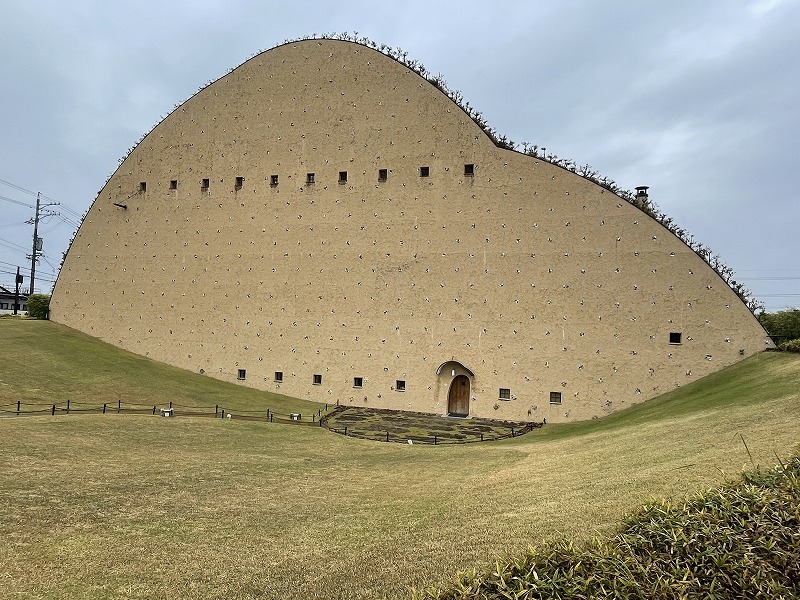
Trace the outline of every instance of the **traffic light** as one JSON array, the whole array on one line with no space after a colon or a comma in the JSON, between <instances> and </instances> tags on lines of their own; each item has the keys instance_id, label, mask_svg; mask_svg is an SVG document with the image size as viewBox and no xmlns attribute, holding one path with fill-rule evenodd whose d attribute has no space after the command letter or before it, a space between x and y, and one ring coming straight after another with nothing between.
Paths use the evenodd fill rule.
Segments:
<instances>
[{"instance_id":1,"label":"traffic light","mask_svg":"<svg viewBox=\"0 0 800 600\"><path fill-rule=\"evenodd\" d=\"M23 275L22 275L18 273L16 276L16 283L18 284L22 284L23 282Z\"/></svg>"}]
</instances>

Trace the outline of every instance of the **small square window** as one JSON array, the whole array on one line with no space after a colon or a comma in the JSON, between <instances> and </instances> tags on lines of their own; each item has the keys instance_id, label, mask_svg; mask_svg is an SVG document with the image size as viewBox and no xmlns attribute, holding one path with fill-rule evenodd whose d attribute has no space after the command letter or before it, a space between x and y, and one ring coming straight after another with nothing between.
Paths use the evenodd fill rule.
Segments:
<instances>
[{"instance_id":1,"label":"small square window","mask_svg":"<svg viewBox=\"0 0 800 600\"><path fill-rule=\"evenodd\" d=\"M278 175L271 175L270 180L270 185L273 186L277 186L278 184Z\"/></svg>"},{"instance_id":2,"label":"small square window","mask_svg":"<svg viewBox=\"0 0 800 600\"><path fill-rule=\"evenodd\" d=\"M363 385L363 378L361 377L354 377L353 382L353 387L357 388L361 388Z\"/></svg>"},{"instance_id":3,"label":"small square window","mask_svg":"<svg viewBox=\"0 0 800 600\"><path fill-rule=\"evenodd\" d=\"M178 186L178 180L171 180L170 183L169 189L172 190L177 190Z\"/></svg>"},{"instance_id":4,"label":"small square window","mask_svg":"<svg viewBox=\"0 0 800 600\"><path fill-rule=\"evenodd\" d=\"M206 178L204 178L203 180L202 178L201 188L205 190L209 189L210 185L210 179Z\"/></svg>"},{"instance_id":5,"label":"small square window","mask_svg":"<svg viewBox=\"0 0 800 600\"><path fill-rule=\"evenodd\" d=\"M275 382L282 382L283 380L283 372L278 371L274 373L274 378Z\"/></svg>"},{"instance_id":6,"label":"small square window","mask_svg":"<svg viewBox=\"0 0 800 600\"><path fill-rule=\"evenodd\" d=\"M142 192L146 192L147 190L147 183L145 182L140 182L139 185L139 191Z\"/></svg>"},{"instance_id":7,"label":"small square window","mask_svg":"<svg viewBox=\"0 0 800 600\"><path fill-rule=\"evenodd\" d=\"M396 391L405 391L406 387L406 382L403 380L396 380L396 384L395 387Z\"/></svg>"},{"instance_id":8,"label":"small square window","mask_svg":"<svg viewBox=\"0 0 800 600\"><path fill-rule=\"evenodd\" d=\"M420 177L429 177L429 175L430 171L428 166L421 166L419 170Z\"/></svg>"},{"instance_id":9,"label":"small square window","mask_svg":"<svg viewBox=\"0 0 800 600\"><path fill-rule=\"evenodd\" d=\"M313 384L316 385L321 385L322 383L322 375L320 374L314 374L313 377Z\"/></svg>"},{"instance_id":10,"label":"small square window","mask_svg":"<svg viewBox=\"0 0 800 600\"><path fill-rule=\"evenodd\" d=\"M315 183L315 173L307 173L307 175L306 184L310 185Z\"/></svg>"},{"instance_id":11,"label":"small square window","mask_svg":"<svg viewBox=\"0 0 800 600\"><path fill-rule=\"evenodd\" d=\"M464 175L469 177L474 176L475 167L474 164L465 164L464 167Z\"/></svg>"},{"instance_id":12,"label":"small square window","mask_svg":"<svg viewBox=\"0 0 800 600\"><path fill-rule=\"evenodd\" d=\"M238 369L238 374L237 379L241 380L245 380L246 378L246 370L244 369Z\"/></svg>"},{"instance_id":13,"label":"small square window","mask_svg":"<svg viewBox=\"0 0 800 600\"><path fill-rule=\"evenodd\" d=\"M235 188L240 190L243 186L244 181L244 177L238 176L235 179Z\"/></svg>"},{"instance_id":14,"label":"small square window","mask_svg":"<svg viewBox=\"0 0 800 600\"><path fill-rule=\"evenodd\" d=\"M346 183L348 179L347 171L340 171L339 173L339 177L338 181L341 185L342 184Z\"/></svg>"},{"instance_id":15,"label":"small square window","mask_svg":"<svg viewBox=\"0 0 800 600\"><path fill-rule=\"evenodd\" d=\"M510 389L508 388L500 388L499 391L499 399L504 400L510 400L511 398Z\"/></svg>"},{"instance_id":16,"label":"small square window","mask_svg":"<svg viewBox=\"0 0 800 600\"><path fill-rule=\"evenodd\" d=\"M550 404L560 405L562 402L562 396L561 392L550 392Z\"/></svg>"},{"instance_id":17,"label":"small square window","mask_svg":"<svg viewBox=\"0 0 800 600\"><path fill-rule=\"evenodd\" d=\"M682 338L682 333L680 332L670 332L669 337L669 343L672 344L681 344Z\"/></svg>"},{"instance_id":18,"label":"small square window","mask_svg":"<svg viewBox=\"0 0 800 600\"><path fill-rule=\"evenodd\" d=\"M388 177L388 169L379 169L378 172L378 181L383 182L387 181Z\"/></svg>"}]
</instances>

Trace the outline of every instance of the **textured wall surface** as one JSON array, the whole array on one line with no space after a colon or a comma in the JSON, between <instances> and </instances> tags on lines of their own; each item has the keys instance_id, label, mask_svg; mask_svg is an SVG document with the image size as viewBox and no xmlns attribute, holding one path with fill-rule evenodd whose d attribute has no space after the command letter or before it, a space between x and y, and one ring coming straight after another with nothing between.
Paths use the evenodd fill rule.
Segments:
<instances>
[{"instance_id":1,"label":"textured wall surface","mask_svg":"<svg viewBox=\"0 0 800 600\"><path fill-rule=\"evenodd\" d=\"M350 42L312 40L286 44L255 56L178 107L133 150L97 196L69 251L53 293L50 318L124 348L208 376L317 401L446 413L451 381L461 374L469 378L469 414L491 418L560 421L591 418L661 394L765 349L766 334L751 313L715 272L677 237L635 206L591 182L540 159L498 148L458 106L414 71L376 51ZM551 392L561 393L561 404L551 403ZM680 343L670 343L670 334L680 334Z\"/></svg>"}]
</instances>

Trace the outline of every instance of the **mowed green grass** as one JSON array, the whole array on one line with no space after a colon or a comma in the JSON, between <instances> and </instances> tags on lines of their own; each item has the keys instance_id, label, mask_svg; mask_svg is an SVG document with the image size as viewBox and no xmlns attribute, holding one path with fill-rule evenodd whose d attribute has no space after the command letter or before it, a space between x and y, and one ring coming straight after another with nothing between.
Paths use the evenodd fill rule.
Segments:
<instances>
[{"instance_id":1,"label":"mowed green grass","mask_svg":"<svg viewBox=\"0 0 800 600\"><path fill-rule=\"evenodd\" d=\"M800 355L762 354L695 384L606 419L573 425L551 425L510 441L448 446L389 444L346 438L319 428L194 417L163 418L146 415L78 414L0 419L0 597L89 598L351 598L408 597L408 586L426 587L450 581L458 570L490 564L495 557L523 553L527 547L566 537L579 541L613 529L625 514L650 497L682 495L716 485L754 463L770 466L796 448L800 435ZM119 351L52 323L0 319L0 332L7 354L31 353L32 358L0 368L0 404L15 396L45 398L73 392L74 381L82 381L84 398L102 397L110 391L155 399L169 393L206 404L206 394L216 394L232 407L262 406L262 393L173 369Z\"/></svg>"}]
</instances>

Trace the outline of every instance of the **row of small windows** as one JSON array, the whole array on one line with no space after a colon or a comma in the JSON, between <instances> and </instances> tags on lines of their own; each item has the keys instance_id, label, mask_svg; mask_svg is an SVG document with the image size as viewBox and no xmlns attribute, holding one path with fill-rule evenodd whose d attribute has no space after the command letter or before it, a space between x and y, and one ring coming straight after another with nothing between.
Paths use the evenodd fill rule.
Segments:
<instances>
[{"instance_id":1,"label":"row of small windows","mask_svg":"<svg viewBox=\"0 0 800 600\"><path fill-rule=\"evenodd\" d=\"M394 389L397 391L405 391L406 385L405 380L396 380ZM363 388L363 377L353 377L353 388ZM312 380L313 385L322 385L322 374L318 374L314 373ZM274 374L274 380L277 384L283 382L283 372L277 370ZM246 369L238 369L237 379L242 380L246 380Z\"/></svg>"},{"instance_id":2,"label":"row of small windows","mask_svg":"<svg viewBox=\"0 0 800 600\"><path fill-rule=\"evenodd\" d=\"M475 164L464 164L464 175L469 177L474 176L475 170ZM387 181L389 172L388 169L378 169L378 181L383 182ZM430 177L430 166L419 166L419 177ZM306 174L306 185L312 185L316 183L316 175L313 171ZM345 184L348 180L348 171L339 171L338 176L338 183ZM236 176L234 185L235 189L240 189L243 187L245 178L241 176ZM203 178L201 181L201 189L205 191L210 189L210 178ZM270 186L278 186L279 180L279 176L275 174L270 176ZM178 190L178 180L170 180L169 190ZM147 182L143 181L139 183L139 191L143 193L147 191Z\"/></svg>"},{"instance_id":3,"label":"row of small windows","mask_svg":"<svg viewBox=\"0 0 800 600\"><path fill-rule=\"evenodd\" d=\"M499 388L499 399L507 401L511 400L511 393L510 388ZM560 405L562 402L562 396L561 392L550 392L550 404L555 404Z\"/></svg>"},{"instance_id":4,"label":"row of small windows","mask_svg":"<svg viewBox=\"0 0 800 600\"><path fill-rule=\"evenodd\" d=\"M550 404L557 405L562 404L562 392L550 392ZM511 393L510 388L499 388L499 400L511 400ZM396 380L394 390L403 393L406 389L406 384L405 380ZM353 388L362 388L364 383L363 377L353 377ZM313 385L322 385L322 374L314 373L312 379ZM283 382L283 372L277 370L274 374L274 380L277 384ZM246 380L246 369L238 369L238 380Z\"/></svg>"}]
</instances>

